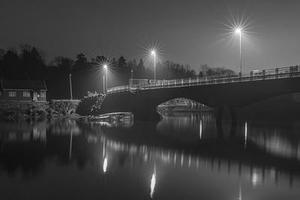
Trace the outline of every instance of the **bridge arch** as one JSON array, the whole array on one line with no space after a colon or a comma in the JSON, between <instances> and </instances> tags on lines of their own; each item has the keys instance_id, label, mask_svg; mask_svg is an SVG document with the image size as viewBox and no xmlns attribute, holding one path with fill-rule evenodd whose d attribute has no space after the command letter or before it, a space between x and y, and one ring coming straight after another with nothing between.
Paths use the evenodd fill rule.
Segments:
<instances>
[{"instance_id":1,"label":"bridge arch","mask_svg":"<svg viewBox=\"0 0 300 200\"><path fill-rule=\"evenodd\" d=\"M190 99L179 97L178 98L174 98L166 101L157 105L156 109L158 113L162 115L167 114L174 112L196 111L212 111L212 108L209 107L201 103Z\"/></svg>"}]
</instances>

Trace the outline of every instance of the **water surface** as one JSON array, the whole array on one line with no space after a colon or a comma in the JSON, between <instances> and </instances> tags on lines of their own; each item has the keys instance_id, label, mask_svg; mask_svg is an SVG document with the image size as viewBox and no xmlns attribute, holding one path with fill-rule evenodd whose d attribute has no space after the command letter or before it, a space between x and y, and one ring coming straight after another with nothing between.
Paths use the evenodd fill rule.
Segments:
<instances>
[{"instance_id":1,"label":"water surface","mask_svg":"<svg viewBox=\"0 0 300 200\"><path fill-rule=\"evenodd\" d=\"M212 199L216 200L251 199L300 199L300 139L299 130L300 124L296 121L285 122L239 121L235 127L231 127L231 123L224 123L221 132L216 126L214 115L210 113L202 114L182 114L166 117L158 123L150 122L140 122L116 124L85 123L71 120L33 123L18 123L0 122L0 177L1 199L135 199Z\"/></svg>"}]
</instances>

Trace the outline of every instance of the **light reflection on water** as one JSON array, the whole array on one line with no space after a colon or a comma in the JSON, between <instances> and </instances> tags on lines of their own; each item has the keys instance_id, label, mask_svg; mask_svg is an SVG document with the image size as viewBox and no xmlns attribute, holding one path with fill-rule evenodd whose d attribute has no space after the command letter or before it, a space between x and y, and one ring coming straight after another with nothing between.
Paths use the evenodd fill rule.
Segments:
<instances>
[{"instance_id":1,"label":"light reflection on water","mask_svg":"<svg viewBox=\"0 0 300 200\"><path fill-rule=\"evenodd\" d=\"M68 120L62 120L54 122L42 122L34 124L20 123L0 123L0 141L1 145L0 158L0 185L3 189L2 199L23 199L24 195L31 199L39 199L48 195L56 199L61 199L65 198L80 199L84 197L108 199L144 199L148 198L159 199L251 199L259 199L267 197L273 199L281 199L288 196L292 199L299 199L300 173L299 135L297 133L297 123L286 124L260 123L249 121L244 121L237 124L234 136L230 131L218 133L214 117L210 112L206 114L190 114L168 117L157 123L146 123L138 122L122 127L113 125L109 127L104 127L96 123L90 124ZM44 179L48 180L50 186L66 188L57 196L48 192L49 187L42 184ZM19 174L27 178L21 180ZM30 185L40 189L35 191Z\"/></svg>"},{"instance_id":2,"label":"light reflection on water","mask_svg":"<svg viewBox=\"0 0 300 200\"><path fill-rule=\"evenodd\" d=\"M154 191L156 183L156 169L154 166L154 171L151 178L150 187L150 197L153 198Z\"/></svg>"}]
</instances>

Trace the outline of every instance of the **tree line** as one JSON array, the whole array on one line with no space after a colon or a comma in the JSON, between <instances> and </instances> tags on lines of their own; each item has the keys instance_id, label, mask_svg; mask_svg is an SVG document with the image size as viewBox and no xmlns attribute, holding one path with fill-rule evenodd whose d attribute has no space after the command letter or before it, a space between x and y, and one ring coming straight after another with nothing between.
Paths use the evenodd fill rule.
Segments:
<instances>
[{"instance_id":1,"label":"tree line","mask_svg":"<svg viewBox=\"0 0 300 200\"><path fill-rule=\"evenodd\" d=\"M46 63L43 53L36 47L29 45L22 45L17 49L0 49L0 79L13 80L45 80L47 84L48 94L48 99L57 99L70 98L69 91L69 75L72 74L73 98L81 98L86 95L88 91L92 91L102 92L103 84L103 74L102 63L108 63L109 65L107 82L109 87L128 84L129 78L140 79L153 79L153 68L146 67L143 59L127 59L123 56L116 58L108 58L101 55L94 58L88 59L85 54L79 53L75 59L59 56L53 59L50 63ZM171 79L193 77L199 76L226 75L231 75L235 73L231 70L220 68L212 68L206 65L202 65L199 73L196 73L190 66L176 63L170 61L166 61L161 63L157 63L157 79Z\"/></svg>"}]
</instances>

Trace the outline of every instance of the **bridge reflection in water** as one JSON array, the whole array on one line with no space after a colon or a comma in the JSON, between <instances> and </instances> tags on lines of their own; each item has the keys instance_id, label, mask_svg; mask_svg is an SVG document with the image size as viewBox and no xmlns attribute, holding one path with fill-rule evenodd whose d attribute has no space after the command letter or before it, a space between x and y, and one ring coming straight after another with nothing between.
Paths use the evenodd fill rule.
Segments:
<instances>
[{"instance_id":1,"label":"bridge reflection in water","mask_svg":"<svg viewBox=\"0 0 300 200\"><path fill-rule=\"evenodd\" d=\"M157 166L162 165L172 165L176 167L201 168L206 168L218 172L226 172L231 176L238 176L251 182L253 186L266 183L281 184L286 184L290 187L293 187L296 175L297 182L297 186L300 182L299 171L300 161L298 149L299 149L299 140L295 146L293 141L286 139L284 135L278 135L278 132L269 132L263 129L263 131L269 134L261 137L255 132L252 136L251 128L250 128L248 137L243 139L256 147L249 150L255 150L255 153L267 154L274 162L267 160L263 160L263 156L251 154L247 154L247 149L245 149L245 153L241 152L235 152L239 155L226 155L226 153L221 153L221 151L229 151L227 150L233 147L228 145L236 145L235 142L230 142L223 146L217 154L209 148L205 149L212 152L202 152L202 148L198 153L197 149L185 149L167 148L156 146L149 146L145 144L128 143L115 139L109 139L105 136L101 137L101 141L111 154L111 157L117 157L118 153L127 153L131 160L143 160L143 162L150 163ZM276 162L285 162L290 159L292 160L286 165L277 165ZM256 156L261 158L252 158L249 156ZM195 123L195 133L198 128ZM206 130L202 130L203 134L207 133ZM108 131L107 136L112 134ZM180 133L180 128L176 130ZM238 141L241 142L243 146L243 140ZM289 165L293 162L294 166ZM238 137L243 137L243 134ZM204 138L198 138L202 140Z\"/></svg>"},{"instance_id":2,"label":"bridge reflection in water","mask_svg":"<svg viewBox=\"0 0 300 200\"><path fill-rule=\"evenodd\" d=\"M147 123L137 122L129 128L115 127L104 127L97 124L87 124L68 120L51 123L41 123L33 125L21 125L2 123L0 137L1 145L0 160L1 174L8 173L16 173L18 169L24 169L23 173L34 172L35 176L40 176L45 171L55 176L56 171L50 171L53 167L47 167L47 163L51 166L56 163L61 168L61 163L74 173L74 165L81 169L80 176L87 176L79 183L82 192L91 192L93 180L97 177L104 180L105 184L100 187L105 189L105 194L111 197L118 191L118 187L108 185L114 183L120 184L120 176L124 182L123 188L128 184L139 188L135 193L145 193L152 198L167 197L174 199L181 197L180 195L193 191L196 199L207 193L192 189L196 186L200 188L209 188L210 196L218 195L214 190L220 191L220 199L226 195L232 199L242 198L253 195L253 189L249 189L249 185L253 188L260 187L262 191L283 191L296 191L300 184L300 138L297 134L297 123L277 125L272 123L259 123L251 121L245 121L237 124L235 135L223 131L222 136L218 134L214 114L190 114L167 117L158 123ZM65 182L70 179L70 185L65 184L60 186L72 188L73 179L67 176L61 175ZM39 185L38 179L32 179L32 184ZM177 188L175 193L169 193L171 188ZM131 192L119 191L123 195ZM4 187L10 187L3 185L0 180L0 184ZM71 175L77 177L77 173ZM288 194L283 192L282 196Z\"/></svg>"},{"instance_id":3,"label":"bridge reflection in water","mask_svg":"<svg viewBox=\"0 0 300 200\"><path fill-rule=\"evenodd\" d=\"M232 177L239 177L238 180L249 182L255 187L260 185L269 184L285 186L293 188L299 186L300 176L300 153L299 148L300 138L297 133L293 128L277 126L273 124L263 126L254 122L245 122L238 124L236 136L226 135L220 138L220 135L216 133L217 128L214 122L214 118L213 114L199 115L192 114L188 116L182 116L170 117L164 118L156 127L157 131L156 136L158 141L167 136L169 139L168 146L149 138L143 141L135 139L139 133L141 137L145 137L146 133L144 128L137 125L132 128L131 132L137 132L137 135L131 136L127 130L122 130L104 129L101 141L111 155L110 157L118 157L119 154L128 154L128 162L144 161L148 166L156 166L157 171L164 170L166 165L168 166L199 169L199 170L208 169L215 173L226 173ZM132 139L124 141L124 134ZM146 129L151 131L151 127Z\"/></svg>"}]
</instances>

